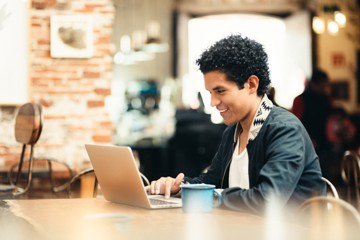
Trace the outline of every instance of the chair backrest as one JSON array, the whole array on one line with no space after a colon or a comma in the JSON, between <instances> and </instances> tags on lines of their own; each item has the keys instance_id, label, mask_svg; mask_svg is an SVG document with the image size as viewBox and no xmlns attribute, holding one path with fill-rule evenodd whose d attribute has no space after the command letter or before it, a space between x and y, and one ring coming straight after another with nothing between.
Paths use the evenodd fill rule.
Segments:
<instances>
[{"instance_id":1,"label":"chair backrest","mask_svg":"<svg viewBox=\"0 0 360 240\"><path fill-rule=\"evenodd\" d=\"M26 193L30 187L32 179L34 147L40 137L42 131L43 119L43 114L42 110L41 105L29 102L22 105L18 108L15 119L15 137L16 141L23 144L22 150L19 161L17 165L18 169L14 177L11 171L13 170L9 171L9 180L12 185L17 186L17 189L15 195L20 195ZM25 164L27 169L27 177L22 178L23 172L23 164L25 160L26 145L30 145L30 150L29 163ZM26 182L22 182L23 179Z\"/></svg>"},{"instance_id":2,"label":"chair backrest","mask_svg":"<svg viewBox=\"0 0 360 240\"><path fill-rule=\"evenodd\" d=\"M324 197L313 197L304 202L299 208L297 216L300 223L308 228L311 239L325 239L329 240L334 239L358 239L360 232L360 213L356 210L354 206L342 199L328 196Z\"/></svg>"},{"instance_id":3,"label":"chair backrest","mask_svg":"<svg viewBox=\"0 0 360 240\"><path fill-rule=\"evenodd\" d=\"M15 138L17 142L25 144L35 144L38 140L40 136L42 131L43 117L41 105L32 103L25 103L24 105L20 106L17 112L15 120Z\"/></svg>"},{"instance_id":4,"label":"chair backrest","mask_svg":"<svg viewBox=\"0 0 360 240\"><path fill-rule=\"evenodd\" d=\"M68 198L87 198L96 197L99 193L101 196L101 189L98 185L97 179L95 174L93 168L89 168L80 172L74 176L73 177L67 187ZM145 175L140 172L140 175L143 181L145 187L150 185L150 183L148 179Z\"/></svg>"},{"instance_id":5,"label":"chair backrest","mask_svg":"<svg viewBox=\"0 0 360 240\"><path fill-rule=\"evenodd\" d=\"M355 151L346 150L341 160L341 175L342 179L347 186L346 197L348 202L353 202L358 209L360 210L360 158Z\"/></svg>"},{"instance_id":6,"label":"chair backrest","mask_svg":"<svg viewBox=\"0 0 360 240\"><path fill-rule=\"evenodd\" d=\"M89 198L96 197L98 192L98 185L96 177L93 168L89 168L80 172L74 176L72 178L70 182L67 186L67 191L69 199L70 198Z\"/></svg>"},{"instance_id":7,"label":"chair backrest","mask_svg":"<svg viewBox=\"0 0 360 240\"><path fill-rule=\"evenodd\" d=\"M333 197L339 199L339 195L337 190L336 188L331 181L324 177L322 177L322 180L327 184L328 188L331 192Z\"/></svg>"}]
</instances>

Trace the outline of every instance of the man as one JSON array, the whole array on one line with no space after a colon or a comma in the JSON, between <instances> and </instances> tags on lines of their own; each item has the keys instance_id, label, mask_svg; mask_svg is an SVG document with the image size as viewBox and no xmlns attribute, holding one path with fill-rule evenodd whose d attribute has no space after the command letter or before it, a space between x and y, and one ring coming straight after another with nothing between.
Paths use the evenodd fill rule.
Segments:
<instances>
[{"instance_id":1,"label":"man","mask_svg":"<svg viewBox=\"0 0 360 240\"><path fill-rule=\"evenodd\" d=\"M318 159L309 136L300 121L292 114L282 108L274 106L265 94L270 84L268 58L261 44L240 35L232 35L217 42L205 51L196 62L204 76L205 86L211 95L211 105L216 107L220 113L227 127L223 134L222 140L218 149L207 172L195 178L190 178L181 173L175 178L169 177L164 177L152 182L147 189L151 194L163 194L167 197L180 191L182 182L215 184L217 188L222 189L222 206L231 209L241 211L247 211L258 214L263 214L266 207L275 198L278 206L285 207L300 203L311 197L325 194L326 187L321 178L321 172Z\"/></svg>"}]
</instances>

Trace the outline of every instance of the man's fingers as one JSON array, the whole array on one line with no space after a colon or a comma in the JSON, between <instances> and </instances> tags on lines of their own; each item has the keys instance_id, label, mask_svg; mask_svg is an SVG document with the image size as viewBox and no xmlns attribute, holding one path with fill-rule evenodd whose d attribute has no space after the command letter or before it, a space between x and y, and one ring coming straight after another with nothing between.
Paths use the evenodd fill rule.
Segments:
<instances>
[{"instance_id":1,"label":"man's fingers","mask_svg":"<svg viewBox=\"0 0 360 240\"><path fill-rule=\"evenodd\" d=\"M157 181L156 180L155 187L155 194L160 194L161 192L161 187L163 186L160 186L164 183L164 179L163 177L161 178Z\"/></svg>"},{"instance_id":2,"label":"man's fingers","mask_svg":"<svg viewBox=\"0 0 360 240\"><path fill-rule=\"evenodd\" d=\"M183 173L179 173L181 174L178 174L175 180L174 186L175 185L180 185L182 182L184 178L184 174Z\"/></svg>"},{"instance_id":3,"label":"man's fingers","mask_svg":"<svg viewBox=\"0 0 360 240\"><path fill-rule=\"evenodd\" d=\"M165 192L164 194L165 198L169 198L171 193L172 187L174 183L174 179L170 177L167 177L165 183Z\"/></svg>"},{"instance_id":4,"label":"man's fingers","mask_svg":"<svg viewBox=\"0 0 360 240\"><path fill-rule=\"evenodd\" d=\"M153 194L155 193L155 187L156 181L152 181L150 187L150 193Z\"/></svg>"},{"instance_id":5,"label":"man's fingers","mask_svg":"<svg viewBox=\"0 0 360 240\"><path fill-rule=\"evenodd\" d=\"M164 194L165 198L169 198L171 193L180 187L180 185L184 177L184 175L185 174L181 173L175 178L169 177L161 177L160 179L151 182L150 186L146 187L145 189L151 194Z\"/></svg>"}]
</instances>

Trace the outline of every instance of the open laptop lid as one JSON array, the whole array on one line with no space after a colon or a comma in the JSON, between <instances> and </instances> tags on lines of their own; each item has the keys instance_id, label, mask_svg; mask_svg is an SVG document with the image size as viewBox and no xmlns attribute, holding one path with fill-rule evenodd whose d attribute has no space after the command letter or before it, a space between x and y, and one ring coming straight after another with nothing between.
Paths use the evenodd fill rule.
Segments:
<instances>
[{"instance_id":1,"label":"open laptop lid","mask_svg":"<svg viewBox=\"0 0 360 240\"><path fill-rule=\"evenodd\" d=\"M107 200L112 202L130 205L145 208L151 208L147 195L138 170L136 164L131 148L127 146L112 146L102 145L84 144L93 167L104 197Z\"/></svg>"}]
</instances>

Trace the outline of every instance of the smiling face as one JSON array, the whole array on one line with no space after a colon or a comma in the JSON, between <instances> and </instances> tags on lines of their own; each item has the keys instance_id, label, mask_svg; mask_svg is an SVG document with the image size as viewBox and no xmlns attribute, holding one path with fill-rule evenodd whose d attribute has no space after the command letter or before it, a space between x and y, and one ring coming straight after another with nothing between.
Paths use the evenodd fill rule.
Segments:
<instances>
[{"instance_id":1,"label":"smiling face","mask_svg":"<svg viewBox=\"0 0 360 240\"><path fill-rule=\"evenodd\" d=\"M216 107L220 113L226 125L232 125L238 122L244 127L250 127L251 123L261 99L257 94L256 90L257 90L259 79L253 75L248 78L241 90L236 83L227 79L225 74L219 71L212 71L205 74L204 73L205 87L211 94L211 106Z\"/></svg>"}]
</instances>

